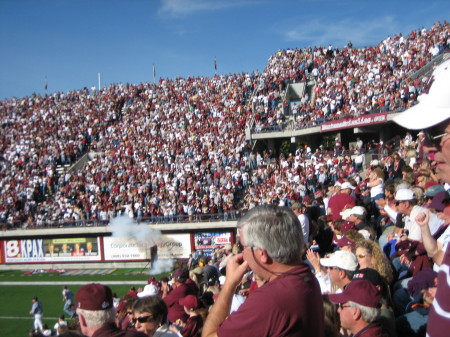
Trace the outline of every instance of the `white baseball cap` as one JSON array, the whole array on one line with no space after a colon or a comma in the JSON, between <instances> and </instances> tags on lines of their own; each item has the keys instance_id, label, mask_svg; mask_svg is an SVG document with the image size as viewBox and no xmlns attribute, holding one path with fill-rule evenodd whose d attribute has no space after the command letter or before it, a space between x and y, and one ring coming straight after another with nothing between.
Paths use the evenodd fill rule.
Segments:
<instances>
[{"instance_id":1,"label":"white baseball cap","mask_svg":"<svg viewBox=\"0 0 450 337\"><path fill-rule=\"evenodd\" d=\"M356 188L349 182L344 182L343 184L342 182L341 189L350 189L354 190Z\"/></svg>"},{"instance_id":2,"label":"white baseball cap","mask_svg":"<svg viewBox=\"0 0 450 337\"><path fill-rule=\"evenodd\" d=\"M421 95L418 97L419 103L395 117L393 120L398 124L405 128L414 130L428 128L440 123L450 118L450 59L441 64L434 70L432 75L425 87Z\"/></svg>"},{"instance_id":3,"label":"white baseball cap","mask_svg":"<svg viewBox=\"0 0 450 337\"><path fill-rule=\"evenodd\" d=\"M141 298L149 296L153 296L158 295L158 290L156 286L152 284L148 284L144 287L143 291L138 293L137 295L140 299Z\"/></svg>"},{"instance_id":4,"label":"white baseball cap","mask_svg":"<svg viewBox=\"0 0 450 337\"><path fill-rule=\"evenodd\" d=\"M339 250L334 253L327 258L321 258L320 261L321 265L325 267L335 267L349 271L355 271L358 266L358 262L356 256L352 252L348 251Z\"/></svg>"},{"instance_id":5,"label":"white baseball cap","mask_svg":"<svg viewBox=\"0 0 450 337\"><path fill-rule=\"evenodd\" d=\"M340 214L343 220L347 220L349 216L353 214L352 212L352 208L348 208L340 212Z\"/></svg>"},{"instance_id":6,"label":"white baseball cap","mask_svg":"<svg viewBox=\"0 0 450 337\"><path fill-rule=\"evenodd\" d=\"M402 201L407 201L415 199L415 197L414 193L411 189L407 188L403 188L398 190L395 195L395 200Z\"/></svg>"},{"instance_id":7,"label":"white baseball cap","mask_svg":"<svg viewBox=\"0 0 450 337\"><path fill-rule=\"evenodd\" d=\"M366 209L364 207L360 206L355 206L351 209L351 213L350 214L360 215L362 216L366 214Z\"/></svg>"}]
</instances>

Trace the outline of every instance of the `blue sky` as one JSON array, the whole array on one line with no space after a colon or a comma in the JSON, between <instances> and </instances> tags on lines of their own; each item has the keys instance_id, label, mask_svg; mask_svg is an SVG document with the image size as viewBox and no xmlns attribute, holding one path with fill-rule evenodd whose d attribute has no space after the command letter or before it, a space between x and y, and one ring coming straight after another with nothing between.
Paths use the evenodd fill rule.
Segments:
<instances>
[{"instance_id":1,"label":"blue sky","mask_svg":"<svg viewBox=\"0 0 450 337\"><path fill-rule=\"evenodd\" d=\"M218 74L225 74L263 70L269 57L279 49L320 45L341 47L351 40L356 47L377 44L387 36L399 33L408 34L411 30L423 27L428 28L438 20L443 21L450 18L450 6L448 1L422 1L307 0L50 0L0 0L0 99L27 96L34 92L43 94L45 79L48 83L48 92L75 90L98 85L98 73L101 73L102 86L114 83L136 83L153 81L152 65L155 65L157 77L169 78L193 76L214 76L214 57L217 58Z\"/></svg>"}]
</instances>

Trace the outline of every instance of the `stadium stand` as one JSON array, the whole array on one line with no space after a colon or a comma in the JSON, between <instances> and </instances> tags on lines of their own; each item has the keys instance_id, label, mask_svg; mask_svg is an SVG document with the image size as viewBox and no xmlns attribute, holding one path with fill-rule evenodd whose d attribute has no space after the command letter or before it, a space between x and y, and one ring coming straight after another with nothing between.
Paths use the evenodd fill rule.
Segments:
<instances>
[{"instance_id":1,"label":"stadium stand","mask_svg":"<svg viewBox=\"0 0 450 337\"><path fill-rule=\"evenodd\" d=\"M278 199L283 204L323 189L317 184L321 163L331 163L325 173L331 181L354 174L351 156L336 161L330 153L320 149L316 152L287 155L254 151L246 139L246 130L262 132L313 127L323 122L382 111L397 112L409 107L415 103L430 70L417 77L412 76L448 50L449 23L437 23L430 28L412 31L409 35L388 37L376 46L358 49L350 45L343 48L308 47L300 49L280 50L270 57L267 67L262 73L244 73L207 77L160 79L158 84L115 84L96 92L86 89L48 95L6 99L0 102L0 115L2 121L0 171L0 222L8 229L108 223L111 218L124 213L138 220L155 223L221 220L235 220L237 213L269 200ZM305 83L299 102L291 102L286 95L287 88L294 83ZM286 123L294 115L294 124Z\"/></svg>"}]
</instances>

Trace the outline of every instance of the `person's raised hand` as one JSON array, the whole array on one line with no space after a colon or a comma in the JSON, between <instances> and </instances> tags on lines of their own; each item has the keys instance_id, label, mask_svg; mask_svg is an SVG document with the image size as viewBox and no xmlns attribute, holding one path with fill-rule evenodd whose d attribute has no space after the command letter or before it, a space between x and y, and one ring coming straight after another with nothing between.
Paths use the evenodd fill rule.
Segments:
<instances>
[{"instance_id":1,"label":"person's raised hand","mask_svg":"<svg viewBox=\"0 0 450 337\"><path fill-rule=\"evenodd\" d=\"M228 259L226 267L226 283L231 283L236 288L241 281L244 275L247 271L249 267L247 261L244 260L242 253L234 256Z\"/></svg>"},{"instance_id":2,"label":"person's raised hand","mask_svg":"<svg viewBox=\"0 0 450 337\"><path fill-rule=\"evenodd\" d=\"M415 218L416 223L421 227L428 225L429 219L429 210L424 211L426 212L422 212L418 214Z\"/></svg>"}]
</instances>

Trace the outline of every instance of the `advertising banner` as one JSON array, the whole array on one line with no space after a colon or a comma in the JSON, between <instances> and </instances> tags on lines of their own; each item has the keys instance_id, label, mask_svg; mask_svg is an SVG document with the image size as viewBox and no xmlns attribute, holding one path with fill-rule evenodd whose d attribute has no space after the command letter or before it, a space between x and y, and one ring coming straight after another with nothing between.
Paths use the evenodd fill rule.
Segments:
<instances>
[{"instance_id":1,"label":"advertising banner","mask_svg":"<svg viewBox=\"0 0 450 337\"><path fill-rule=\"evenodd\" d=\"M373 114L360 116L360 117L334 121L325 122L321 124L321 132L326 132L344 129L349 128L353 128L358 127L375 124L383 123L387 122L387 113L379 113L377 114Z\"/></svg>"},{"instance_id":2,"label":"advertising banner","mask_svg":"<svg viewBox=\"0 0 450 337\"><path fill-rule=\"evenodd\" d=\"M8 240L4 242L4 251L5 263L30 263L37 262L41 263L50 262L74 262L99 261L101 258L99 251L99 238L92 238L81 237L77 238L38 239Z\"/></svg>"},{"instance_id":3,"label":"advertising banner","mask_svg":"<svg viewBox=\"0 0 450 337\"><path fill-rule=\"evenodd\" d=\"M194 233L195 250L202 250L205 255L211 256L213 249L217 248L221 248L227 244L231 244L231 232L206 232L202 233Z\"/></svg>"},{"instance_id":4,"label":"advertising banner","mask_svg":"<svg viewBox=\"0 0 450 337\"><path fill-rule=\"evenodd\" d=\"M151 246L146 243L139 242L133 238L127 237L103 237L104 249L104 257L105 261L137 260L151 260L151 255L150 250Z\"/></svg>"},{"instance_id":5,"label":"advertising banner","mask_svg":"<svg viewBox=\"0 0 450 337\"><path fill-rule=\"evenodd\" d=\"M158 259L162 259L189 258L189 254L191 253L192 249L191 250L190 234L169 234L165 235L162 235L157 245L157 251Z\"/></svg>"}]
</instances>

